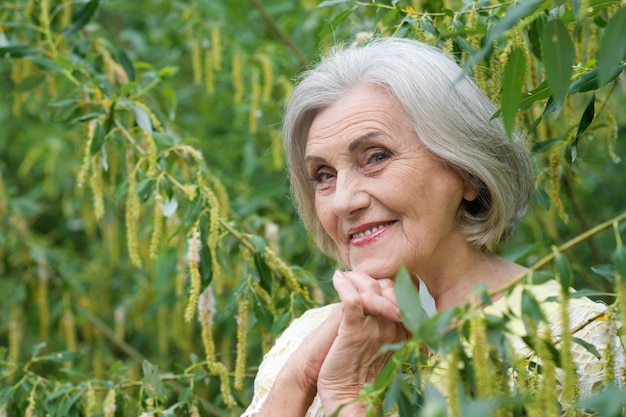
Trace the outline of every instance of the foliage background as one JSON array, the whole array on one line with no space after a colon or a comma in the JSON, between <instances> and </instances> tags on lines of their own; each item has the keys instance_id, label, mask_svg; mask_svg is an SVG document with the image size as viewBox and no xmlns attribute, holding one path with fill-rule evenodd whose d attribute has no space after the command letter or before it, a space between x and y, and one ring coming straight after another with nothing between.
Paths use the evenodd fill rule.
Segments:
<instances>
[{"instance_id":1,"label":"foliage background","mask_svg":"<svg viewBox=\"0 0 626 417\"><path fill-rule=\"evenodd\" d=\"M551 249L582 235L580 243L567 251L575 288L592 288L609 304L615 300L615 248L620 249L625 196L626 112L624 83L616 69L624 56L624 3L619 1L566 1L488 2L416 0L379 2L313 1L236 2L155 0L122 1L18 0L0 4L0 382L0 412L9 415L135 415L148 414L237 416L250 400L254 374L264 351L292 319L309 307L332 301L332 264L316 250L297 219L290 201L280 142L281 111L297 73L333 44L377 34L415 37L454 53L501 109L506 120L529 129L538 177L536 198L526 218L509 241L494 250L529 266L553 253ZM614 233L585 233L606 220ZM603 36L614 15L613 33Z\"/></svg>"}]
</instances>

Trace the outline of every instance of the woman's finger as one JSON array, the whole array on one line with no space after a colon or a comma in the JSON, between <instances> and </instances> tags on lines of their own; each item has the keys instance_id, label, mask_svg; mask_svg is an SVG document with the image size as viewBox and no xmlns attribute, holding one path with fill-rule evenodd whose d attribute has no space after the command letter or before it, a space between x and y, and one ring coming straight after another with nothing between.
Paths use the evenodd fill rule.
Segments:
<instances>
[{"instance_id":1,"label":"woman's finger","mask_svg":"<svg viewBox=\"0 0 626 417\"><path fill-rule=\"evenodd\" d=\"M333 278L333 283L341 300L344 305L344 313L349 315L354 314L354 318L362 317L369 315L380 316L388 320L399 323L401 319L394 296L389 295L388 283L384 283L386 295L384 295L380 285L375 279L369 278L372 282L368 282L365 274L337 271Z\"/></svg>"}]
</instances>

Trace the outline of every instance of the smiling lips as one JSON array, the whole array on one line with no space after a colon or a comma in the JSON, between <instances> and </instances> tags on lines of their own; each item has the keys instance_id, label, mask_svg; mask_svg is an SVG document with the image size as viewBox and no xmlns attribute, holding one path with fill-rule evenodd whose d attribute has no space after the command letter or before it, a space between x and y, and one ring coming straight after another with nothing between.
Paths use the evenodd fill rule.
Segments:
<instances>
[{"instance_id":1,"label":"smiling lips","mask_svg":"<svg viewBox=\"0 0 626 417\"><path fill-rule=\"evenodd\" d=\"M391 221L393 222L389 222L378 224L373 226L369 226L367 229L356 232L350 234L350 239L351 243L358 244L364 244L376 238L389 226L395 223L395 221Z\"/></svg>"}]
</instances>

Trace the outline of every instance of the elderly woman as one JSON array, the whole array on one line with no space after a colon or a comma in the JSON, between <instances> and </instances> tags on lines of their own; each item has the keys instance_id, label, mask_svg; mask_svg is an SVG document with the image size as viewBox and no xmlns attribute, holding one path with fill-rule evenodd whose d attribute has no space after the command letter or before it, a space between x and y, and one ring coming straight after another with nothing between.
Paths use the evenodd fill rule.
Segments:
<instances>
[{"instance_id":1,"label":"elderly woman","mask_svg":"<svg viewBox=\"0 0 626 417\"><path fill-rule=\"evenodd\" d=\"M393 280L402 265L408 269L421 291L430 293L437 310L466 303L473 287L480 283L494 291L525 272L526 268L492 254L488 248L508 235L527 209L534 183L528 153L519 138L509 139L500 120L491 119L496 109L456 64L437 49L412 40L389 38L374 40L363 46L339 50L303 75L288 105L284 125L284 137L294 195L301 218L321 249L341 263L332 280L341 302L309 311L289 326L262 362L256 381L254 400L243 416L329 416L342 406L339 416L365 416L365 406L357 400L363 385L373 381L389 356L378 353L383 345L404 340L409 336L402 324L394 295Z\"/></svg>"}]
</instances>

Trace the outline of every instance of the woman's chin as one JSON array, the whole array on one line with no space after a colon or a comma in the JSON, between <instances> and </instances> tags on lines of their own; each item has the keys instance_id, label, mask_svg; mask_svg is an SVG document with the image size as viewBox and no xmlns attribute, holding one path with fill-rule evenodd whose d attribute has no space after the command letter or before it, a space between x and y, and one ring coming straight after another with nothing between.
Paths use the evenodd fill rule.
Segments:
<instances>
[{"instance_id":1,"label":"woman's chin","mask_svg":"<svg viewBox=\"0 0 626 417\"><path fill-rule=\"evenodd\" d=\"M363 273L375 279L390 278L394 278L398 271L400 267L394 265L390 265L384 262L372 262L371 260L367 262L357 262L353 263L351 270L357 272Z\"/></svg>"}]
</instances>

